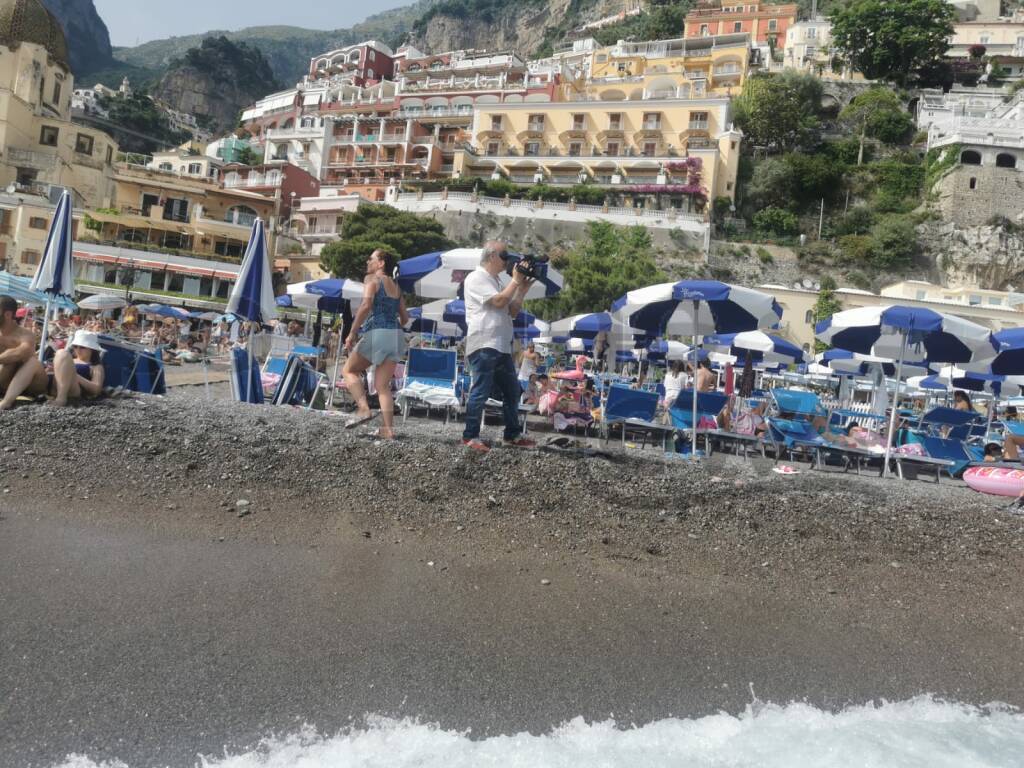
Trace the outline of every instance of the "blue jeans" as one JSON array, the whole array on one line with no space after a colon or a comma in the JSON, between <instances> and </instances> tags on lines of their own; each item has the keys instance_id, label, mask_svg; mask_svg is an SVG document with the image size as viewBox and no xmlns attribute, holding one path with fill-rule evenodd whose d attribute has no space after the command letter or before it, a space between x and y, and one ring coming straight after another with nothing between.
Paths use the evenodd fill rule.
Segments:
<instances>
[{"instance_id":1,"label":"blue jeans","mask_svg":"<svg viewBox=\"0 0 1024 768\"><path fill-rule=\"evenodd\" d=\"M512 355L489 348L483 348L469 355L468 360L472 377L472 382L467 405L463 438L469 440L479 438L485 403L492 395L503 400L503 414L505 426L504 439L515 440L521 433L518 406L522 393Z\"/></svg>"}]
</instances>

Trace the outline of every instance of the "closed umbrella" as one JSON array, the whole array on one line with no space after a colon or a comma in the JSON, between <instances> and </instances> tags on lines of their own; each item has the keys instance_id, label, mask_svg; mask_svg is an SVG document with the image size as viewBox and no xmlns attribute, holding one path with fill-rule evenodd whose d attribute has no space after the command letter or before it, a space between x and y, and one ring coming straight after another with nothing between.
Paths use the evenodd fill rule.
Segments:
<instances>
[{"instance_id":1,"label":"closed umbrella","mask_svg":"<svg viewBox=\"0 0 1024 768\"><path fill-rule=\"evenodd\" d=\"M693 368L695 375L697 368L696 350L698 336L719 333L734 333L778 325L782 312L772 296L755 290L714 281L691 280L655 285L628 292L611 306L613 317L623 324L657 336L687 334L693 337ZM695 390L693 400L692 456L696 456L697 425L697 399Z\"/></svg>"},{"instance_id":2,"label":"closed umbrella","mask_svg":"<svg viewBox=\"0 0 1024 768\"><path fill-rule=\"evenodd\" d=\"M227 305L227 312L240 318L262 326L276 317L276 306L273 291L270 263L268 258L265 229L262 219L257 218L254 222L238 276ZM245 402L252 402L252 376L246 374L246 384ZM248 367L252 367L252 340L251 335L247 347Z\"/></svg>"},{"instance_id":3,"label":"closed umbrella","mask_svg":"<svg viewBox=\"0 0 1024 768\"><path fill-rule=\"evenodd\" d=\"M72 200L70 194L66 189L62 194L54 216L51 222L43 255L30 286L30 290L42 292L47 296L46 309L38 358L43 361L48 337L51 311L54 297L72 295L75 291L72 264Z\"/></svg>"},{"instance_id":4,"label":"closed umbrella","mask_svg":"<svg viewBox=\"0 0 1024 768\"><path fill-rule=\"evenodd\" d=\"M748 398L752 396L755 385L755 377L753 365L753 354L748 350L745 356L743 369L740 381L739 392L740 397L744 398Z\"/></svg>"},{"instance_id":5,"label":"closed umbrella","mask_svg":"<svg viewBox=\"0 0 1024 768\"><path fill-rule=\"evenodd\" d=\"M959 317L920 307L890 305L875 307L865 307L839 312L816 326L816 337L827 344L857 353L890 357L896 360L896 397L892 405L885 455L884 474L888 475L903 366L908 356L937 363L976 363L991 360L999 350L988 329Z\"/></svg>"}]
</instances>

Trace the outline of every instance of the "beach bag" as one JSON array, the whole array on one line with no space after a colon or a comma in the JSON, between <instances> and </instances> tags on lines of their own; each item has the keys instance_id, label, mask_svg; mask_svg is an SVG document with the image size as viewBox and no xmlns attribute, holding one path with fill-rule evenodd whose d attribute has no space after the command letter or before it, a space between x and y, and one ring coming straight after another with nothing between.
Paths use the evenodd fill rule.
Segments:
<instances>
[{"instance_id":1,"label":"beach bag","mask_svg":"<svg viewBox=\"0 0 1024 768\"><path fill-rule=\"evenodd\" d=\"M714 430L718 429L718 424L716 419L709 416L701 416L698 422L697 430Z\"/></svg>"},{"instance_id":2,"label":"beach bag","mask_svg":"<svg viewBox=\"0 0 1024 768\"><path fill-rule=\"evenodd\" d=\"M926 455L924 448L920 443L907 443L899 447L898 453L904 456L918 456L922 457Z\"/></svg>"}]
</instances>

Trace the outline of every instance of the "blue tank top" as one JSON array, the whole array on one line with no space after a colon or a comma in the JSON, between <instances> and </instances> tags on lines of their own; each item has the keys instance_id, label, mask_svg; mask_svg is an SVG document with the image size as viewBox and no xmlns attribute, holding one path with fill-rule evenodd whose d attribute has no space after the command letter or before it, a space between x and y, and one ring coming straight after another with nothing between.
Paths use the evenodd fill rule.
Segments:
<instances>
[{"instance_id":1,"label":"blue tank top","mask_svg":"<svg viewBox=\"0 0 1024 768\"><path fill-rule=\"evenodd\" d=\"M92 376L92 365L87 363L75 362L75 369L78 376L91 380Z\"/></svg>"},{"instance_id":2,"label":"blue tank top","mask_svg":"<svg viewBox=\"0 0 1024 768\"><path fill-rule=\"evenodd\" d=\"M361 333L365 334L373 330L386 329L399 329L399 316L400 298L393 298L387 295L382 281L374 295L371 313L361 329Z\"/></svg>"}]
</instances>

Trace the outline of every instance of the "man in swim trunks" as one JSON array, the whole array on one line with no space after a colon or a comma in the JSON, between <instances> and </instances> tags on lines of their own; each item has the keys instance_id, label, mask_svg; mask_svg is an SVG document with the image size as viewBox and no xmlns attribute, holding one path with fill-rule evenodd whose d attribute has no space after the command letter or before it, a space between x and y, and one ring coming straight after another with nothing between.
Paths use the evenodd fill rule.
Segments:
<instances>
[{"instance_id":1,"label":"man in swim trunks","mask_svg":"<svg viewBox=\"0 0 1024 768\"><path fill-rule=\"evenodd\" d=\"M16 316L18 308L16 300L8 296L0 296L0 392L4 393L0 405L0 410L7 410L13 407L18 397L23 394L34 396L45 394L47 390L48 378L45 369L36 356L35 337L31 329L19 325Z\"/></svg>"}]
</instances>

